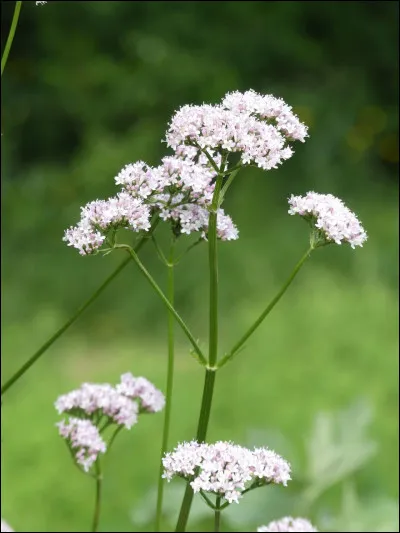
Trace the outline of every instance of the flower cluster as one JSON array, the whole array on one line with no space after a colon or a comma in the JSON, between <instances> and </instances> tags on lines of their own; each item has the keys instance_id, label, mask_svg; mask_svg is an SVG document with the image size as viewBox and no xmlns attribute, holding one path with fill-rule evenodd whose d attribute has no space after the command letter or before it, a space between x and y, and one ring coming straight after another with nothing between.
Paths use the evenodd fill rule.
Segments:
<instances>
[{"instance_id":1,"label":"flower cluster","mask_svg":"<svg viewBox=\"0 0 400 533\"><path fill-rule=\"evenodd\" d=\"M164 472L163 477L170 481L174 476L178 476L189 479L194 492L209 492L221 496L230 503L239 501L243 490L272 483L281 484L285 486L290 479L290 464L274 452L265 448L256 448L252 450L227 442L220 441L214 444L200 444L195 441L179 444L172 453L167 453L163 459Z\"/></svg>"},{"instance_id":2,"label":"flower cluster","mask_svg":"<svg viewBox=\"0 0 400 533\"><path fill-rule=\"evenodd\" d=\"M285 532L317 532L318 530L311 524L309 520L302 518L285 517L279 520L270 522L267 526L260 526L256 531L260 533Z\"/></svg>"},{"instance_id":3,"label":"flower cluster","mask_svg":"<svg viewBox=\"0 0 400 533\"><path fill-rule=\"evenodd\" d=\"M106 444L100 435L98 428L89 420L72 417L67 421L63 420L57 424L60 436L67 440L72 450L78 450L75 454L75 459L78 465L81 465L84 471L88 472L90 468L96 460L100 453L106 453Z\"/></svg>"},{"instance_id":4,"label":"flower cluster","mask_svg":"<svg viewBox=\"0 0 400 533\"><path fill-rule=\"evenodd\" d=\"M367 239L367 234L355 214L346 207L342 201L330 194L321 194L313 192L309 192L304 197L300 196L291 196L289 203L290 207L289 212L290 215L298 214L310 222L319 230L325 243L332 242L339 244L343 242L348 242L353 249L357 246L362 246Z\"/></svg>"},{"instance_id":5,"label":"flower cluster","mask_svg":"<svg viewBox=\"0 0 400 533\"><path fill-rule=\"evenodd\" d=\"M7 522L2 519L1 520L1 532L8 533L10 533L14 531L9 525Z\"/></svg>"},{"instance_id":6,"label":"flower cluster","mask_svg":"<svg viewBox=\"0 0 400 533\"><path fill-rule=\"evenodd\" d=\"M63 240L80 251L81 256L95 253L104 244L108 231L126 228L136 232L147 231L151 228L150 219L153 214L158 213L162 219L171 221L175 229L180 233L189 234L199 230L204 238L207 234L209 214L208 208L211 204L215 185L214 181L216 173L205 160L196 163L186 157L187 153L182 151L182 157L165 157L160 166L153 168L141 161L126 165L115 178L115 183L123 188L121 192L107 200L97 200L89 203L81 209L81 219L77 225L66 230ZM238 231L229 216L220 208L217 214L217 235L222 240L238 239Z\"/></svg>"},{"instance_id":7,"label":"flower cluster","mask_svg":"<svg viewBox=\"0 0 400 533\"><path fill-rule=\"evenodd\" d=\"M67 242L69 246L73 246L78 249L81 255L86 255L92 253L102 245L105 239L105 235L110 229L128 228L135 232L144 231L148 231L150 227L150 208L139 199L135 198L126 192L122 192L107 200L97 200L89 203L81 209L81 219L77 226L69 228L66 232L63 240Z\"/></svg>"},{"instance_id":8,"label":"flower cluster","mask_svg":"<svg viewBox=\"0 0 400 533\"><path fill-rule=\"evenodd\" d=\"M59 397L55 403L55 406L59 414L64 413L73 414L79 416L88 416L93 419L100 420L102 416L106 416L111 421L116 424L125 426L129 430L137 421L138 407L137 403L120 393L115 388L108 384L99 384L83 383L80 388Z\"/></svg>"},{"instance_id":9,"label":"flower cluster","mask_svg":"<svg viewBox=\"0 0 400 533\"><path fill-rule=\"evenodd\" d=\"M121 376L121 382L116 387L117 392L133 400L136 399L139 401L140 412L146 412L153 413L161 411L164 407L165 403L165 396L149 381L143 377L139 377L135 378L131 373L126 373Z\"/></svg>"},{"instance_id":10,"label":"flower cluster","mask_svg":"<svg viewBox=\"0 0 400 533\"><path fill-rule=\"evenodd\" d=\"M55 403L55 407L59 414L68 414L69 418L58 423L59 433L67 442L73 451L77 449L75 456L76 462L87 472L97 458L99 453L105 453L107 448L106 444L101 435L102 430L112 424L129 429L136 423L140 412L154 413L163 409L165 402L163 394L150 382L142 377L134 377L131 373L122 374L120 383L114 387L109 384L97 384L85 383L79 388L59 397Z\"/></svg>"},{"instance_id":11,"label":"flower cluster","mask_svg":"<svg viewBox=\"0 0 400 533\"><path fill-rule=\"evenodd\" d=\"M124 227L137 232L149 231L151 216L158 213L163 220L171 222L175 234L200 232L202 238L207 238L209 214L217 174L229 173L228 164L229 154L237 152L240 156L240 165L253 164L267 170L276 167L294 154L289 143L297 140L304 141L307 136L307 129L292 112L292 108L282 100L269 95L261 95L251 90L244 93L235 92L226 95L219 105L184 106L173 116L166 138L168 146L173 147L174 155L165 157L159 166L151 167L142 161L126 165L116 176L115 183L123 189L116 197L92 202L82 209L79 223L65 231L64 241L78 249L81 255L92 254L99 250L106 241L113 247L113 237L107 241L108 232ZM220 207L217 212L217 236L222 240L234 240L238 238L238 231L231 218Z\"/></svg>"},{"instance_id":12,"label":"flower cluster","mask_svg":"<svg viewBox=\"0 0 400 533\"><path fill-rule=\"evenodd\" d=\"M228 153L239 153L242 165L253 164L265 170L275 168L285 160L291 158L293 151L288 143L297 140L304 142L307 135L307 127L301 123L292 110L284 101L271 95L261 95L252 90L243 93L237 92L228 93L219 105L185 105L173 116L166 138L168 145L176 150L182 145L188 145L203 151L216 151Z\"/></svg>"}]
</instances>

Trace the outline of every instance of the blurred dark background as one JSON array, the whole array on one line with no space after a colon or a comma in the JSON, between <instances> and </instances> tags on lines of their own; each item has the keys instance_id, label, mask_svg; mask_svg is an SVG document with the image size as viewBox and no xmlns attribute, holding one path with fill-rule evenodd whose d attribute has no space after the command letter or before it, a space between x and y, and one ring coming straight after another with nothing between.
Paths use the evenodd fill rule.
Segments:
<instances>
[{"instance_id":1,"label":"blurred dark background","mask_svg":"<svg viewBox=\"0 0 400 533\"><path fill-rule=\"evenodd\" d=\"M240 241L221 244L221 349L226 349L259 313L290 272L307 245L307 228L299 218L287 216L287 196L313 191L338 195L358 214L370 237L363 249L333 246L316 252L287 295L237 360L220 373L209 439L227 438L248 445L256 431L267 431L265 446L277 431L294 447L289 458L300 466L288 494L298 495L307 483L307 462L304 445L318 412L342 410L361 398L374 413L368 430L378 446L372 458L328 488L307 512L316 521L344 513L340 502L349 482L360 499L360 516L365 514L368 498L384 499L383 508L398 497L397 459L398 181L398 2L362 2L49 2L44 7L23 1L19 24L2 80L2 355L3 382L63 323L122 259L117 256L83 258L61 241L65 228L77 223L81 204L116 193L113 178L126 163L141 159L155 166L168 151L163 141L170 116L185 103L216 103L227 91L250 89L283 97L310 128L307 143L295 146L295 155L279 169L266 173L252 169L242 171L229 192L226 208L240 229ZM78 531L90 518L93 486L73 469L52 424L58 419L52 405L57 396L85 380L115 381L124 370L144 375L165 389L165 310L133 266L129 266L14 389L3 402L3 515L18 531ZM162 415L121 437L119 454L111 460L103 527L119 532L151 526L151 511L139 520L132 509L147 507L141 500L155 484ZM207 248L199 245L177 266L176 305L205 345L207 330ZM203 373L188 354L187 344L179 331L175 406L171 445L194 436ZM161 285L165 282L165 269L149 245L141 256ZM2 2L2 49L7 39L15 2ZM250 510L240 527L255 530L258 523ZM340 531L367 531L374 519L367 525L341 525ZM281 497L282 512L294 513L293 506ZM280 516L261 514L264 523Z\"/></svg>"}]
</instances>

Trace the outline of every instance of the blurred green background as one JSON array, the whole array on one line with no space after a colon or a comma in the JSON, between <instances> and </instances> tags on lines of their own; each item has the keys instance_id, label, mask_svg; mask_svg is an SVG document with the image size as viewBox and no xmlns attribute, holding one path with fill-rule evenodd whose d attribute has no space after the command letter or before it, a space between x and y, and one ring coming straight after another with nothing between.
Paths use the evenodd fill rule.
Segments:
<instances>
[{"instance_id":1,"label":"blurred green background","mask_svg":"<svg viewBox=\"0 0 400 533\"><path fill-rule=\"evenodd\" d=\"M294 157L275 171L244 170L231 188L225 206L240 229L240 240L220 245L221 351L226 350L256 317L283 282L307 246L307 226L297 217L287 216L287 197L313 190L339 196L358 214L370 237L363 249L334 246L319 250L305 266L293 286L237 359L219 374L208 440L229 439L244 445L259 444L270 446L293 462L293 480L287 489L265 488L225 514L224 529L254 531L258 525L287 514L305 513L322 529L334 531L397 531L398 467L398 295L398 121L398 2L70 2L49 2L44 8L24 1L11 54L2 79L2 379L3 383L77 308L122 259L117 256L83 258L61 241L64 229L77 222L81 204L116 193L113 178L126 163L142 159L155 166L168 150L162 141L172 112L184 103L215 103L228 91L250 89L283 97L309 126L310 139L297 145ZM94 484L75 469L54 425L58 418L52 403L58 396L85 381L116 382L123 371L145 376L164 391L166 363L166 312L134 265L127 267L119 277L4 398L2 406L2 515L18 531L82 531L90 527ZM121 434L106 464L102 531L143 531L151 528L163 414L145 418L129 432ZM205 346L207 341L207 247L198 245L176 269L176 306ZM190 356L186 339L177 330L177 355L171 445L194 436L204 373ZM150 245L142 252L142 259L163 287L167 273ZM173 526L182 483L168 485L165 528ZM2 2L2 48L10 26L14 2ZM189 527L211 527L205 506L201 504Z\"/></svg>"}]
</instances>

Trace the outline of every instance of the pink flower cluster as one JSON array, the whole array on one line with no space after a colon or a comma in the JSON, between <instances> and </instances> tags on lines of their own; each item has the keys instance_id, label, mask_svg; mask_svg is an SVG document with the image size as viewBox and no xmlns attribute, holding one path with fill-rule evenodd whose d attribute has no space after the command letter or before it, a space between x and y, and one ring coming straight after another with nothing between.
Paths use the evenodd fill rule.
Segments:
<instances>
[{"instance_id":1,"label":"pink flower cluster","mask_svg":"<svg viewBox=\"0 0 400 533\"><path fill-rule=\"evenodd\" d=\"M163 409L165 402L164 395L149 381L142 377L135 377L130 373L122 374L120 383L114 387L109 384L97 384L85 383L79 388L59 397L55 403L55 407L59 414L68 414L69 418L58 423L59 435L66 439L72 450L78 449L75 455L76 462L87 472L97 458L99 453L105 453L107 448L106 444L101 435L100 425L103 429L107 426L113 424L130 429L137 421L139 413L144 412L154 413Z\"/></svg>"},{"instance_id":2,"label":"pink flower cluster","mask_svg":"<svg viewBox=\"0 0 400 533\"><path fill-rule=\"evenodd\" d=\"M90 203L82 209L80 222L65 232L64 241L78 249L81 255L92 254L99 250L106 241L108 232L123 227L136 232L149 231L151 215L158 213L163 220L171 221L174 231L187 234L200 231L202 238L207 238L209 213L217 172L226 172L228 168L228 157L230 153L239 153L241 165L252 164L267 170L276 167L294 154L289 143L298 140L304 142L308 130L293 113L291 107L271 95L261 95L251 90L244 93L235 92L226 95L219 105L183 106L173 117L167 133L167 144L174 149L174 155L164 158L160 166L152 168L142 161L126 165L116 176L115 183L123 189L116 197ZM239 232L229 216L220 208L217 214L217 233L220 240L236 240Z\"/></svg>"},{"instance_id":3,"label":"pink flower cluster","mask_svg":"<svg viewBox=\"0 0 400 533\"><path fill-rule=\"evenodd\" d=\"M176 112L170 124L166 139L169 146L176 150L182 145L189 145L202 150L240 154L242 165L253 164L265 170L275 168L285 160L290 158L293 153L289 143L296 140L304 142L307 135L307 127L301 123L292 110L284 101L271 95L261 95L251 90L244 93L236 92L228 93L219 105L186 105Z\"/></svg>"},{"instance_id":4,"label":"pink flower cluster","mask_svg":"<svg viewBox=\"0 0 400 533\"><path fill-rule=\"evenodd\" d=\"M118 393L132 400L138 400L139 404L140 412L146 412L153 413L161 411L165 405L165 396L149 381L143 377L139 377L135 378L131 373L126 373L121 376L121 382L115 387Z\"/></svg>"},{"instance_id":5,"label":"pink flower cluster","mask_svg":"<svg viewBox=\"0 0 400 533\"><path fill-rule=\"evenodd\" d=\"M141 161L125 166L115 178L116 184L122 187L122 191L115 197L91 202L81 209L81 220L77 225L66 230L63 240L80 251L81 256L96 252L104 243L107 233L112 229L127 228L136 232L150 230L150 219L152 214L158 213L163 220L170 220L181 233L189 234L199 230L204 238L207 234L209 213L208 208L211 204L215 184L213 183L216 173L207 162L196 163L188 158L186 152L182 152L183 157L168 156L163 159L159 167L152 168ZM220 208L217 215L217 227L218 237L222 240L238 239L238 231L229 216Z\"/></svg>"},{"instance_id":6,"label":"pink flower cluster","mask_svg":"<svg viewBox=\"0 0 400 533\"><path fill-rule=\"evenodd\" d=\"M60 436L67 440L70 446L73 451L77 450L75 454L75 459L78 465L82 467L85 472L88 472L90 468L97 459L98 455L106 452L106 444L100 435L98 428L89 420L72 417L67 421L63 420L57 424Z\"/></svg>"},{"instance_id":7,"label":"pink flower cluster","mask_svg":"<svg viewBox=\"0 0 400 533\"><path fill-rule=\"evenodd\" d=\"M170 481L174 476L178 476L189 479L194 492L209 492L221 496L230 503L239 501L243 491L253 485L259 486L271 483L281 484L285 486L290 479L290 464L272 450L264 448L256 448L252 450L227 442L220 441L213 444L200 444L195 441L179 444L172 453L167 453L163 459L164 472L163 477Z\"/></svg>"},{"instance_id":8,"label":"pink flower cluster","mask_svg":"<svg viewBox=\"0 0 400 533\"><path fill-rule=\"evenodd\" d=\"M343 201L330 194L321 194L313 192L308 192L304 197L292 195L289 201L290 208L288 213L292 215L298 214L307 220L311 221L317 229L319 229L327 242L335 242L337 245L347 241L353 249L357 246L362 246L367 239L367 234L355 214L346 207Z\"/></svg>"},{"instance_id":9,"label":"pink flower cluster","mask_svg":"<svg viewBox=\"0 0 400 533\"><path fill-rule=\"evenodd\" d=\"M138 404L119 392L115 388L108 384L99 384L83 383L80 388L59 397L55 403L55 406L59 414L68 413L84 416L86 415L97 420L104 416L114 423L120 425L124 425L128 430L137 422Z\"/></svg>"},{"instance_id":10,"label":"pink flower cluster","mask_svg":"<svg viewBox=\"0 0 400 533\"><path fill-rule=\"evenodd\" d=\"M285 517L279 520L270 522L267 526L260 526L257 530L257 532L262 533L285 532L317 532L318 530L311 524L309 520L302 518Z\"/></svg>"}]
</instances>

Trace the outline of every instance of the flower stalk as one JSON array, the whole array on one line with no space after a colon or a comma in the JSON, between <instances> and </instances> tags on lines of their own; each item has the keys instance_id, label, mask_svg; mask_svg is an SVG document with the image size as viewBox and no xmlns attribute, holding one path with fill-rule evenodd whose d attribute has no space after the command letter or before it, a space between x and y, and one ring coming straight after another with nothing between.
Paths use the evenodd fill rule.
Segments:
<instances>
[{"instance_id":1,"label":"flower stalk","mask_svg":"<svg viewBox=\"0 0 400 533\"><path fill-rule=\"evenodd\" d=\"M163 471L162 459L168 448L168 441L169 435L171 414L173 385L174 367L174 316L169 309L167 318L168 322L168 364L167 373L166 396L166 400L164 422L161 451L159 475L158 480L158 487L156 511L155 532L159 532L161 526L163 497L165 481L162 477ZM167 265L167 296L172 306L174 305L174 256L175 240L173 236L172 238L169 257Z\"/></svg>"}]
</instances>

